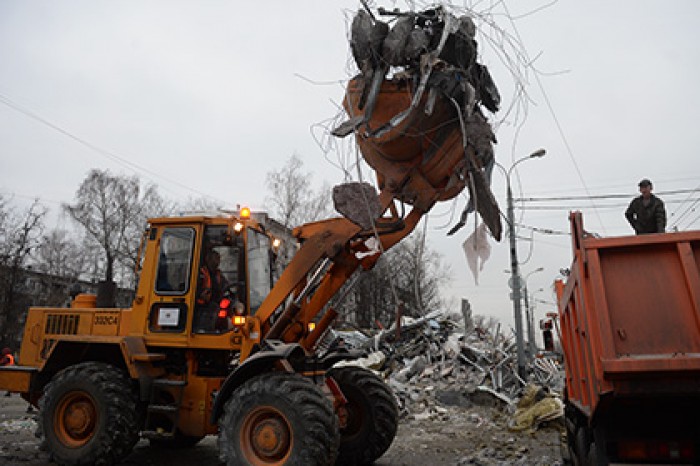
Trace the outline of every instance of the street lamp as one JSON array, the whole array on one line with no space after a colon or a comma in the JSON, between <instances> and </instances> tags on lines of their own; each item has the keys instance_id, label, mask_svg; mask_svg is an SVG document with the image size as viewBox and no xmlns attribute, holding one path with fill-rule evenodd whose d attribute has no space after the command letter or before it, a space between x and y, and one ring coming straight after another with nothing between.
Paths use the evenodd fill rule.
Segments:
<instances>
[{"instance_id":1,"label":"street lamp","mask_svg":"<svg viewBox=\"0 0 700 466\"><path fill-rule=\"evenodd\" d=\"M505 174L507 186L507 219L509 231L511 268L511 280L513 292L512 296L514 311L516 338L518 373L522 379L525 377L525 360L522 321L521 294L521 287L516 245L513 198L510 179L510 175L513 169L520 163L528 159L543 157L546 153L545 149L540 149L516 161L506 170L501 164L495 163Z\"/></svg>"}]
</instances>

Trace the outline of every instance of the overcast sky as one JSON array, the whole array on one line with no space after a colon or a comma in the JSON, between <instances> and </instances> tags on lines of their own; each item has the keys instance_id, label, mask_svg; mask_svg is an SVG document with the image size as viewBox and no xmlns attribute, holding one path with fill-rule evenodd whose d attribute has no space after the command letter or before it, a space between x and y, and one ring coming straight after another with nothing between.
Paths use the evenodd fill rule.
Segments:
<instances>
[{"instance_id":1,"label":"overcast sky","mask_svg":"<svg viewBox=\"0 0 700 466\"><path fill-rule=\"evenodd\" d=\"M264 209L265 174L298 153L317 185L342 183L349 151L330 144L324 130L338 114L344 84L351 72L346 25L359 3L341 0L244 2L222 1L36 1L4 0L0 2L0 191L22 204L37 196L57 213L61 202L72 202L77 187L91 168L108 169L115 173L137 174L145 181L157 184L162 195L180 201L206 194L232 207L238 204ZM527 110L506 113L513 101L514 76L503 67L493 31L480 23L480 61L489 66L502 94L504 111L490 117L498 125L496 159L505 166L541 147L548 151L544 158L524 161L511 176L516 197L596 196L621 193L622 198L518 203L519 224L568 233L568 208L582 209L586 228L606 236L631 234L622 214L641 178L650 177L666 202L670 223L682 229L700 228L700 209L692 210L700 185L700 164L697 160L700 113L700 60L698 24L700 1L600 0L556 2L521 0L504 2L473 1L457 4L477 11L492 20L521 43L539 73L519 67L528 97ZM453 203L438 204L428 218L429 244L451 268L453 280L446 291L451 299L469 298L476 313L492 315L512 325L512 310L505 271L509 266L507 241L492 243L492 254L476 285L460 248L474 222L453 237L445 238ZM551 285L561 268L571 264L570 237L520 229L518 233L523 275L542 267L546 269L529 277L529 290L539 299L552 302ZM496 170L492 186L504 212L505 178ZM554 307L538 303L537 318ZM405 3L388 1L377 5L405 8ZM454 207L457 217L465 202L461 198Z\"/></svg>"}]
</instances>

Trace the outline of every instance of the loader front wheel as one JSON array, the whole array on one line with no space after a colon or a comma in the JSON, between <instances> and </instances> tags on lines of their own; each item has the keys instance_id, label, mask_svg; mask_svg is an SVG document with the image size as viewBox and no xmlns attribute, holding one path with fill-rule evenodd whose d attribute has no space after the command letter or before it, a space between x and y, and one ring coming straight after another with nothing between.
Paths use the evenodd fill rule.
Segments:
<instances>
[{"instance_id":1,"label":"loader front wheel","mask_svg":"<svg viewBox=\"0 0 700 466\"><path fill-rule=\"evenodd\" d=\"M383 455L390 446L396 434L398 425L398 408L394 397L388 386L375 374L363 368L350 366L332 369L329 374L338 384L348 403L344 406L342 415L344 422L340 429L341 439L338 458L335 464L343 466L370 464Z\"/></svg>"},{"instance_id":2,"label":"loader front wheel","mask_svg":"<svg viewBox=\"0 0 700 466\"><path fill-rule=\"evenodd\" d=\"M329 401L317 386L299 375L273 372L252 378L235 391L226 403L220 423L219 448L222 460L229 466L251 465L256 466L276 466L280 465L301 466L319 466L333 464L337 454L339 436L336 416Z\"/></svg>"},{"instance_id":3,"label":"loader front wheel","mask_svg":"<svg viewBox=\"0 0 700 466\"><path fill-rule=\"evenodd\" d=\"M116 463L129 454L139 437L139 418L136 408L138 400L129 379L121 370L104 363L86 362L69 367L56 374L47 386L39 404L39 431L43 437L43 443L55 463L68 466L89 464L108 466Z\"/></svg>"}]
</instances>

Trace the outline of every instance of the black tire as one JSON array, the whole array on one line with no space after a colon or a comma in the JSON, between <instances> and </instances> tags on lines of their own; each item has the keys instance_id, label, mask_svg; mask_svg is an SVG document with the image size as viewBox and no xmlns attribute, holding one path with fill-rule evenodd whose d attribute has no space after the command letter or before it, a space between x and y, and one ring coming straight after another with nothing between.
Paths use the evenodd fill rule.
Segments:
<instances>
[{"instance_id":1,"label":"black tire","mask_svg":"<svg viewBox=\"0 0 700 466\"><path fill-rule=\"evenodd\" d=\"M577 429L575 439L575 444L576 456L579 465L585 466L589 466L589 453L591 446L590 436L588 430L588 428L584 425L580 425Z\"/></svg>"},{"instance_id":2,"label":"black tire","mask_svg":"<svg viewBox=\"0 0 700 466\"><path fill-rule=\"evenodd\" d=\"M566 438L565 445L561 445L562 453L562 457L565 465L581 466L578 458L576 454L575 444L576 428L576 422L567 410L565 416Z\"/></svg>"},{"instance_id":3,"label":"black tire","mask_svg":"<svg viewBox=\"0 0 700 466\"><path fill-rule=\"evenodd\" d=\"M595 443L596 442L594 442L590 444L588 453L587 454L587 460L589 465L594 466L599 466L600 464L599 459L598 461L597 447Z\"/></svg>"},{"instance_id":4,"label":"black tire","mask_svg":"<svg viewBox=\"0 0 700 466\"><path fill-rule=\"evenodd\" d=\"M397 432L399 411L393 394L387 385L377 376L370 371L362 368L350 366L332 369L329 374L338 384L348 403L345 407L347 414L347 420L344 427L340 429L341 438L338 458L335 464L340 466L361 465L371 464L383 455L390 446Z\"/></svg>"},{"instance_id":5,"label":"black tire","mask_svg":"<svg viewBox=\"0 0 700 466\"><path fill-rule=\"evenodd\" d=\"M339 438L337 419L330 402L318 387L300 375L274 372L255 376L236 390L225 404L224 412L219 424L219 448L222 461L229 466L251 465L324 466L333 464L337 454Z\"/></svg>"},{"instance_id":6,"label":"black tire","mask_svg":"<svg viewBox=\"0 0 700 466\"><path fill-rule=\"evenodd\" d=\"M52 460L60 465L71 466L86 465L109 466L118 462L130 453L139 438L140 417L137 410L138 400L133 386L124 372L106 363L87 362L69 367L57 373L46 387L39 404L39 431L43 438L44 447L49 451Z\"/></svg>"}]
</instances>

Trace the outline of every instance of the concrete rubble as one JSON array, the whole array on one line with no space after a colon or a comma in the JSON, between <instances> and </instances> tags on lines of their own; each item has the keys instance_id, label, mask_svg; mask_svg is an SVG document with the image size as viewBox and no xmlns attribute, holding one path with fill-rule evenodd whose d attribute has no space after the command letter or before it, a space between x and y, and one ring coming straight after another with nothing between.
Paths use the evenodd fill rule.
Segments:
<instances>
[{"instance_id":1,"label":"concrete rubble","mask_svg":"<svg viewBox=\"0 0 700 466\"><path fill-rule=\"evenodd\" d=\"M334 331L336 338L341 338L347 347L366 350L366 357L345 363L360 365L375 371L384 377L396 395L402 416L412 419L447 420L450 415L450 407L469 408L475 406L494 408L494 412L508 419L502 423L504 429L519 431L535 429L543 423L561 418L563 411L560 393L563 388L563 367L553 358L534 359L528 366L527 381L518 377L514 338L503 335L499 326L494 329L470 328L465 332L461 325L462 315L433 312L417 320L403 316L398 339L395 325L372 335L358 331ZM493 419L474 419L476 425L494 423Z\"/></svg>"}]
</instances>

